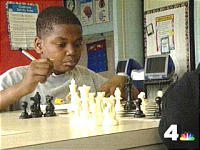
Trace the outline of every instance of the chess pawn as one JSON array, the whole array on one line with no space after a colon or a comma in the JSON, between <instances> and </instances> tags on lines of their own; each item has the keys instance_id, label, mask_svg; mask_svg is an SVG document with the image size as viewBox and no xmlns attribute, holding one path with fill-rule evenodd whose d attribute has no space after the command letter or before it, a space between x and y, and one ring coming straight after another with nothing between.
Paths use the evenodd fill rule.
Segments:
<instances>
[{"instance_id":1,"label":"chess pawn","mask_svg":"<svg viewBox=\"0 0 200 150\"><path fill-rule=\"evenodd\" d=\"M157 96L161 98L163 95L162 89L161 91L160 89L157 93Z\"/></svg>"},{"instance_id":2,"label":"chess pawn","mask_svg":"<svg viewBox=\"0 0 200 150\"><path fill-rule=\"evenodd\" d=\"M51 96L47 95L46 98L47 106L46 107L46 111L44 115L45 117L49 117L56 116L56 113L54 112L55 108L53 104L52 105L53 96Z\"/></svg>"},{"instance_id":3,"label":"chess pawn","mask_svg":"<svg viewBox=\"0 0 200 150\"><path fill-rule=\"evenodd\" d=\"M162 91L160 89L157 94L157 97L155 99L156 105L157 107L154 113L155 118L156 117L160 117L161 115L161 98L163 95Z\"/></svg>"},{"instance_id":4,"label":"chess pawn","mask_svg":"<svg viewBox=\"0 0 200 150\"><path fill-rule=\"evenodd\" d=\"M27 119L31 117L28 115L26 108L27 110L28 103L24 101L23 103L22 101L22 105L23 111L19 117L21 119Z\"/></svg>"},{"instance_id":5,"label":"chess pawn","mask_svg":"<svg viewBox=\"0 0 200 150\"><path fill-rule=\"evenodd\" d=\"M140 98L143 102L145 99L145 92L140 92L138 96L138 98Z\"/></svg>"},{"instance_id":6,"label":"chess pawn","mask_svg":"<svg viewBox=\"0 0 200 150\"><path fill-rule=\"evenodd\" d=\"M145 113L147 112L147 106L146 108L148 100L144 98L146 98L146 96L145 92L140 92L138 95L138 99L139 97L142 101L141 110L142 108L144 114Z\"/></svg>"},{"instance_id":7,"label":"chess pawn","mask_svg":"<svg viewBox=\"0 0 200 150\"><path fill-rule=\"evenodd\" d=\"M142 110L141 111L141 106L142 102L141 98L139 98L135 100L136 110L134 114L134 117L137 118L145 117L145 116Z\"/></svg>"},{"instance_id":8,"label":"chess pawn","mask_svg":"<svg viewBox=\"0 0 200 150\"><path fill-rule=\"evenodd\" d=\"M116 102L115 107L116 112L117 112L123 109L121 103L121 98L122 100L121 93L121 92L119 88L117 87L114 93Z\"/></svg>"}]
</instances>

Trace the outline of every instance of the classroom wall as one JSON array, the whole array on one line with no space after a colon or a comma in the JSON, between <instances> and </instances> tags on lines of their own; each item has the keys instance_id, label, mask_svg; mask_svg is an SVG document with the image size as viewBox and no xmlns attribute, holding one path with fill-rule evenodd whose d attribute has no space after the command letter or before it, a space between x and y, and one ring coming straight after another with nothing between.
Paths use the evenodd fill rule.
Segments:
<instances>
[{"instance_id":1,"label":"classroom wall","mask_svg":"<svg viewBox=\"0 0 200 150\"><path fill-rule=\"evenodd\" d=\"M142 1L140 0L116 0L118 1L113 1L113 19L114 39L115 60L115 68L119 60L122 60L128 58L133 58L139 62L141 64L143 64L143 19L143 11L142 13L143 9Z\"/></svg>"},{"instance_id":2,"label":"classroom wall","mask_svg":"<svg viewBox=\"0 0 200 150\"><path fill-rule=\"evenodd\" d=\"M109 78L113 75L115 74L115 64L114 59L115 61L114 56L114 39L113 32L106 32L102 34L95 34L84 36L84 42L85 44L98 41L105 39L106 41L106 50L107 56L108 70L103 72L100 72L99 74L107 78ZM87 52L86 45L85 45L82 52L81 58L78 64L87 67Z\"/></svg>"},{"instance_id":3,"label":"classroom wall","mask_svg":"<svg viewBox=\"0 0 200 150\"><path fill-rule=\"evenodd\" d=\"M40 11L45 8L50 6L57 5L63 5L63 0L47 0L49 1L41 0L42 1L36 0L1 0L0 3L0 21L0 44L0 74L1 74L7 70L14 67L24 65L26 65L30 63L30 60L25 57L17 51L13 50L11 50L9 40L8 25L6 15L6 9L5 5L7 1L18 2L30 3L37 4L39 5L39 9ZM32 50L28 51L36 57L38 57L38 56L35 51Z\"/></svg>"},{"instance_id":4,"label":"classroom wall","mask_svg":"<svg viewBox=\"0 0 200 150\"><path fill-rule=\"evenodd\" d=\"M150 10L166 6L175 4L187 1L188 0L144 0L144 11Z\"/></svg>"},{"instance_id":5,"label":"classroom wall","mask_svg":"<svg viewBox=\"0 0 200 150\"><path fill-rule=\"evenodd\" d=\"M200 61L200 30L199 26L200 22L200 1L198 0L194 0L194 30L195 36L194 34L195 40L195 61L196 67ZM166 6L175 4L187 1L189 0L144 0L144 11L145 11L158 8Z\"/></svg>"},{"instance_id":6,"label":"classroom wall","mask_svg":"<svg viewBox=\"0 0 200 150\"><path fill-rule=\"evenodd\" d=\"M200 14L199 16L200 12L200 1L198 0L194 0L194 24L195 40L195 56L196 68L198 64L199 62L200 64Z\"/></svg>"},{"instance_id":7,"label":"classroom wall","mask_svg":"<svg viewBox=\"0 0 200 150\"><path fill-rule=\"evenodd\" d=\"M108 0L109 16L110 21L105 23L98 24L94 24L86 26L83 27L83 35L88 35L100 33L110 32L113 31L113 0Z\"/></svg>"}]
</instances>

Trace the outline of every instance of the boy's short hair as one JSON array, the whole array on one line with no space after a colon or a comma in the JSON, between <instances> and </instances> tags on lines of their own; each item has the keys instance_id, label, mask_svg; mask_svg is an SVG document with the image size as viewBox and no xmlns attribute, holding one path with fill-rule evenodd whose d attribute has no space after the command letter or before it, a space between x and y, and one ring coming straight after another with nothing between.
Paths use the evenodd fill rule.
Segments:
<instances>
[{"instance_id":1,"label":"boy's short hair","mask_svg":"<svg viewBox=\"0 0 200 150\"><path fill-rule=\"evenodd\" d=\"M41 38L41 35L50 32L52 29L53 31L53 25L62 24L75 24L80 25L81 29L82 29L81 23L80 22L78 18L68 9L62 6L52 6L47 8L42 11L41 12L38 16L36 23L37 36Z\"/></svg>"}]
</instances>

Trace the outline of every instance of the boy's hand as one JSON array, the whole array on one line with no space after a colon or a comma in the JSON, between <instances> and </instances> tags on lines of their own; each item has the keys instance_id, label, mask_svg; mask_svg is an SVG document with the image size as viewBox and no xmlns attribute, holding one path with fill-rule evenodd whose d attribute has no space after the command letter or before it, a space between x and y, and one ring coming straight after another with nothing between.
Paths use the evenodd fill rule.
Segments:
<instances>
[{"instance_id":1,"label":"boy's hand","mask_svg":"<svg viewBox=\"0 0 200 150\"><path fill-rule=\"evenodd\" d=\"M51 61L48 59L40 59L32 61L24 78L21 84L22 84L24 88L26 91L26 93L30 93L30 92L34 91L39 82L42 83L44 83L51 74L52 73L53 65L52 61Z\"/></svg>"},{"instance_id":2,"label":"boy's hand","mask_svg":"<svg viewBox=\"0 0 200 150\"><path fill-rule=\"evenodd\" d=\"M123 76L116 75L111 78L99 88L98 92L105 92L106 97L111 96L109 95L114 95L115 90L118 86L119 87L121 92L121 96L124 100L125 99L127 98L125 90L125 83L127 83L128 79L127 81L127 77ZM132 97L133 99L137 99L137 97L139 93L138 89L134 87L132 89Z\"/></svg>"},{"instance_id":3,"label":"boy's hand","mask_svg":"<svg viewBox=\"0 0 200 150\"><path fill-rule=\"evenodd\" d=\"M105 92L106 97L111 96L109 95L114 95L115 90L118 86L119 87L122 94L123 96L124 92L124 88L125 84L127 81L127 77L123 76L115 75L112 77L106 82L98 89L98 92Z\"/></svg>"}]
</instances>

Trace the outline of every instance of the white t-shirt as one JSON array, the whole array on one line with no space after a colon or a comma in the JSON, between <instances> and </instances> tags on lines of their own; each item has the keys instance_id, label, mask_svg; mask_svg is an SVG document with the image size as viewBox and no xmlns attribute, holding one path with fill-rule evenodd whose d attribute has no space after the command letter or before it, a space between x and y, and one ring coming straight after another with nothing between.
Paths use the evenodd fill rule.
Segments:
<instances>
[{"instance_id":1,"label":"white t-shirt","mask_svg":"<svg viewBox=\"0 0 200 150\"><path fill-rule=\"evenodd\" d=\"M30 97L34 96L36 92L39 92L41 96L41 104L45 104L46 102L45 96L48 95L52 96L55 98L61 98L65 99L66 95L70 94L69 93L69 83L70 85L72 79L74 79L76 83L77 87L78 86L86 85L91 87L90 93L91 92L96 92L99 87L105 82L107 81L107 79L92 71L82 66L77 65L74 69L64 74L54 76L52 75L49 77L45 83L39 83L34 92L31 93L23 97L15 104L13 104L12 109L16 110L21 108L21 104L23 101L27 101L30 105ZM7 88L21 81L26 73L28 66L22 66L14 68L13 68L9 70L0 76L0 90L2 90Z\"/></svg>"}]
</instances>

